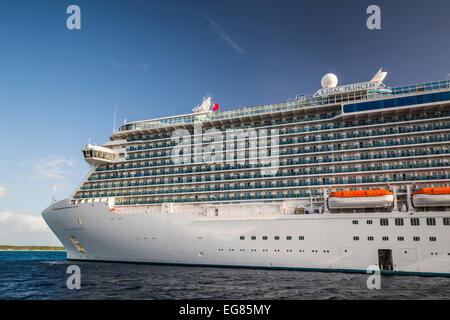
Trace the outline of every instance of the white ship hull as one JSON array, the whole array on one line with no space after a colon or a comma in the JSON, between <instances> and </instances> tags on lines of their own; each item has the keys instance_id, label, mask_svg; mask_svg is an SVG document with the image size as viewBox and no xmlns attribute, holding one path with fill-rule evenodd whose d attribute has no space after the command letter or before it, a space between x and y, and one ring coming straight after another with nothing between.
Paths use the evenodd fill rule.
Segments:
<instances>
[{"instance_id":1,"label":"white ship hull","mask_svg":"<svg viewBox=\"0 0 450 320\"><path fill-rule=\"evenodd\" d=\"M413 196L413 203L415 207L429 207L446 206L450 206L450 195L448 194L416 194L414 195Z\"/></svg>"},{"instance_id":2,"label":"white ship hull","mask_svg":"<svg viewBox=\"0 0 450 320\"><path fill-rule=\"evenodd\" d=\"M377 208L388 207L393 204L393 195L385 195L381 196L357 197L332 197L328 198L328 204L330 209L340 209L363 208Z\"/></svg>"},{"instance_id":3,"label":"white ship hull","mask_svg":"<svg viewBox=\"0 0 450 320\"><path fill-rule=\"evenodd\" d=\"M422 274L450 275L450 226L443 225L443 217L450 217L450 212L400 213L384 214L380 213L326 214L293 215L279 214L273 215L262 213L256 216L214 216L199 214L160 212L144 213L112 213L107 203L102 202L75 204L63 199L45 210L42 215L49 226L66 248L68 259L114 261L215 266L251 267L352 271L365 272L369 266L379 264L379 249L387 249L392 251L393 270L386 272ZM421 226L411 226L408 220L412 217L421 218ZM426 217L436 217L436 226L429 226L424 222ZM402 227L394 225L394 218L404 218L405 223ZM390 226L380 226L379 218L389 218ZM420 241L413 241L413 237L420 237ZM437 241L431 242L429 237L435 237ZM374 241L368 241L368 236L374 237ZM372 220L373 224L367 224L365 220ZM383 241L382 237L389 237L389 241ZM76 246L74 242L79 243L83 250ZM399 236L404 237L404 241L398 241ZM357 242L353 237L360 237Z\"/></svg>"}]
</instances>

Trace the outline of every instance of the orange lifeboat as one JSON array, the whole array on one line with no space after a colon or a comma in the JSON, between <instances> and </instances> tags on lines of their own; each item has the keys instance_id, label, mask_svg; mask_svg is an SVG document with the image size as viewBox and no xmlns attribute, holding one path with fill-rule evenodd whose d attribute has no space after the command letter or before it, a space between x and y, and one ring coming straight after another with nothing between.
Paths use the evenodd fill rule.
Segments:
<instances>
[{"instance_id":1,"label":"orange lifeboat","mask_svg":"<svg viewBox=\"0 0 450 320\"><path fill-rule=\"evenodd\" d=\"M331 193L330 197L368 197L377 196L392 195L392 192L382 189L372 189L370 190L366 190L346 191L338 191Z\"/></svg>"},{"instance_id":2,"label":"orange lifeboat","mask_svg":"<svg viewBox=\"0 0 450 320\"><path fill-rule=\"evenodd\" d=\"M382 189L372 189L370 190L342 191L338 191L331 193L328 199L328 205L330 209L345 209L368 208L382 208L391 206L393 203L393 195L390 191Z\"/></svg>"},{"instance_id":3,"label":"orange lifeboat","mask_svg":"<svg viewBox=\"0 0 450 320\"><path fill-rule=\"evenodd\" d=\"M435 187L433 188L423 188L413 193L413 203L415 207L427 207L446 206L450 206L450 187Z\"/></svg>"},{"instance_id":4,"label":"orange lifeboat","mask_svg":"<svg viewBox=\"0 0 450 320\"><path fill-rule=\"evenodd\" d=\"M437 194L450 194L450 187L436 187L434 188L423 188L413 193L413 195L418 194L439 195Z\"/></svg>"}]
</instances>

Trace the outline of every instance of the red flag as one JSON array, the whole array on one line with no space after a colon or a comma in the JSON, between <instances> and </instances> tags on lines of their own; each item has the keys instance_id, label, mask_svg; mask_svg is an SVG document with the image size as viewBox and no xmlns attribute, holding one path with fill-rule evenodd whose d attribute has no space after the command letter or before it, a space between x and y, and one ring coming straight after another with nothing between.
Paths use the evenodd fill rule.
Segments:
<instances>
[{"instance_id":1,"label":"red flag","mask_svg":"<svg viewBox=\"0 0 450 320\"><path fill-rule=\"evenodd\" d=\"M214 104L213 109L212 107L212 111L217 111L219 108L219 104Z\"/></svg>"}]
</instances>

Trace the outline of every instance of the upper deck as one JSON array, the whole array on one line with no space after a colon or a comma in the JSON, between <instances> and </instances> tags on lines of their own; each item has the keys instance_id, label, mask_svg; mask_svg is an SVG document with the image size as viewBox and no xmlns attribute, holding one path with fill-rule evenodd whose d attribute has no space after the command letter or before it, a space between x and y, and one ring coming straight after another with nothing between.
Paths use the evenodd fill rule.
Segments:
<instances>
[{"instance_id":1,"label":"upper deck","mask_svg":"<svg viewBox=\"0 0 450 320\"><path fill-rule=\"evenodd\" d=\"M402 205L408 203L407 186L424 187L448 187L450 172L449 156L450 150L450 79L388 89L382 82L385 73L379 72L370 82L337 86L337 80L329 86L325 81L315 95L284 103L215 112L211 109L211 98L204 98L202 105L193 109L193 114L130 123L122 126L103 147L110 148L116 157L114 162L108 162L109 153L95 147L87 148L89 159L96 161L93 170L72 196L77 201L113 198L116 205L155 205L168 202L173 203L275 202L293 200L324 199L327 189L398 187L398 193L402 195ZM229 131L233 143L217 144L226 156L209 162L211 129L220 128L226 136ZM173 138L173 129L183 128L182 142L187 142L182 162L173 161L181 142ZM274 168L267 174L266 168Z\"/></svg>"},{"instance_id":2,"label":"upper deck","mask_svg":"<svg viewBox=\"0 0 450 320\"><path fill-rule=\"evenodd\" d=\"M297 97L295 101L289 101L276 104L272 104L250 107L244 107L236 109L213 112L196 113L162 118L142 121L133 122L120 126L119 132L112 136L125 134L130 131L168 127L193 124L200 121L212 121L225 119L229 119L260 115L305 108L337 104L349 104L382 100L386 100L394 98L423 95L429 93L444 91L449 91L450 87L450 80L437 81L392 88L382 86L380 89L359 89L348 92L344 92L322 96ZM350 112L362 111L357 108L346 108L345 111ZM425 99L424 102L434 102L434 99ZM399 103L394 102L392 106L399 106ZM410 102L405 99L404 104Z\"/></svg>"}]
</instances>

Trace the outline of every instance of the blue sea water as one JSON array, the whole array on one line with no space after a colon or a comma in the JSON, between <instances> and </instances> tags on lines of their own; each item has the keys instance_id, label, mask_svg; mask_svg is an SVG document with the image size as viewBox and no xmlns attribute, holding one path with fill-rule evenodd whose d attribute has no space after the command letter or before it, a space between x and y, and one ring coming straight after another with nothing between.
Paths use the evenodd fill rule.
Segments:
<instances>
[{"instance_id":1,"label":"blue sea water","mask_svg":"<svg viewBox=\"0 0 450 320\"><path fill-rule=\"evenodd\" d=\"M389 275L381 276L381 290L369 290L366 285L368 274L272 270L173 266L121 263L67 261L65 252L0 252L0 299L450 299L450 278ZM77 264L81 271L81 289L69 290L65 284L70 275L66 273L68 266Z\"/></svg>"}]
</instances>

